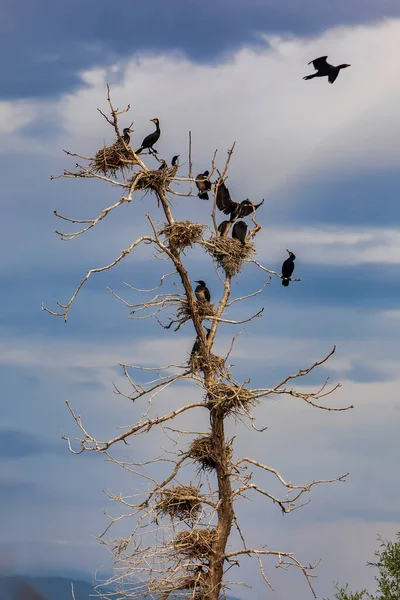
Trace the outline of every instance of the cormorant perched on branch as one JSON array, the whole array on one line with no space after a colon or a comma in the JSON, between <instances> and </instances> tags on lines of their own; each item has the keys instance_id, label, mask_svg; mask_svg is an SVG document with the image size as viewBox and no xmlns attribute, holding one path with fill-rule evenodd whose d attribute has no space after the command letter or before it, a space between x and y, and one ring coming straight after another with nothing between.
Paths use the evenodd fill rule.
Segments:
<instances>
[{"instance_id":1,"label":"cormorant perched on branch","mask_svg":"<svg viewBox=\"0 0 400 600\"><path fill-rule=\"evenodd\" d=\"M179 160L178 160L180 155L178 155L180 154L176 155L172 158L171 165L174 166L179 166Z\"/></svg>"},{"instance_id":2,"label":"cormorant perched on branch","mask_svg":"<svg viewBox=\"0 0 400 600\"><path fill-rule=\"evenodd\" d=\"M140 154L144 149L148 149L151 152L157 153L157 151L153 148L154 144L158 141L161 132L159 125L159 120L156 118L150 120L156 125L156 130L152 133L145 137L140 148L136 150L135 154Z\"/></svg>"},{"instance_id":3,"label":"cormorant perched on branch","mask_svg":"<svg viewBox=\"0 0 400 600\"><path fill-rule=\"evenodd\" d=\"M132 132L134 131L129 128L124 128L123 130L123 134L122 136L126 144L129 145L130 141L130 133L134 133Z\"/></svg>"},{"instance_id":4,"label":"cormorant perched on branch","mask_svg":"<svg viewBox=\"0 0 400 600\"><path fill-rule=\"evenodd\" d=\"M286 287L289 285L290 278L294 270L295 264L294 266L294 261L296 257L291 251L287 250L286 250L290 256L283 262L282 267L282 285Z\"/></svg>"},{"instance_id":5,"label":"cormorant perched on branch","mask_svg":"<svg viewBox=\"0 0 400 600\"><path fill-rule=\"evenodd\" d=\"M195 294L198 301L205 301L210 302L211 297L208 289L206 286L205 282L202 280L197 280L199 281L194 282L199 284L195 289Z\"/></svg>"},{"instance_id":6,"label":"cormorant perched on branch","mask_svg":"<svg viewBox=\"0 0 400 600\"><path fill-rule=\"evenodd\" d=\"M201 199L208 200L209 198L207 191L211 189L211 183L208 179L209 173L208 169L201 174L198 174L195 180L196 185L199 191L198 196Z\"/></svg>"},{"instance_id":7,"label":"cormorant perched on branch","mask_svg":"<svg viewBox=\"0 0 400 600\"><path fill-rule=\"evenodd\" d=\"M234 224L232 234L232 238L239 240L244 246L246 242L246 236L248 227L246 223L243 221L238 221Z\"/></svg>"},{"instance_id":8,"label":"cormorant perched on branch","mask_svg":"<svg viewBox=\"0 0 400 600\"><path fill-rule=\"evenodd\" d=\"M218 186L216 200L217 207L225 214L230 215L230 222L234 222L239 218L247 217L263 204L264 200L256 206L251 200L247 199L239 203L232 201L230 195L229 190L223 182Z\"/></svg>"},{"instance_id":9,"label":"cormorant perched on branch","mask_svg":"<svg viewBox=\"0 0 400 600\"><path fill-rule=\"evenodd\" d=\"M312 63L317 72L311 75L303 77L304 80L309 80L315 77L322 77L327 76L329 83L333 84L337 77L341 69L347 68L352 65L347 64L343 64L336 66L330 65L327 61L327 56L324 56L311 61L308 64Z\"/></svg>"},{"instance_id":10,"label":"cormorant perched on branch","mask_svg":"<svg viewBox=\"0 0 400 600\"><path fill-rule=\"evenodd\" d=\"M192 348L189 360L190 363L192 359L195 354L199 351L200 347L200 338L201 337L197 336ZM211 330L210 328L205 328L207 332L206 337L208 340Z\"/></svg>"},{"instance_id":11,"label":"cormorant perched on branch","mask_svg":"<svg viewBox=\"0 0 400 600\"><path fill-rule=\"evenodd\" d=\"M219 232L221 237L224 237L228 235L231 224L231 222L226 220L222 222L221 223L218 227L218 232Z\"/></svg>"}]
</instances>

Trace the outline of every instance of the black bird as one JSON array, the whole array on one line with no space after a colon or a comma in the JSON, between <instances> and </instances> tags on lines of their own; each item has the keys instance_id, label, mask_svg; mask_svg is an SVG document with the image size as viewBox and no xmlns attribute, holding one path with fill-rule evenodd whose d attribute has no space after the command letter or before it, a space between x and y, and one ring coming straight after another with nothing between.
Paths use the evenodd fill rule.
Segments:
<instances>
[{"instance_id":1,"label":"black bird","mask_svg":"<svg viewBox=\"0 0 400 600\"><path fill-rule=\"evenodd\" d=\"M127 145L129 145L130 141L130 133L134 133L132 132L134 131L129 128L124 128L122 137Z\"/></svg>"},{"instance_id":2,"label":"black bird","mask_svg":"<svg viewBox=\"0 0 400 600\"><path fill-rule=\"evenodd\" d=\"M221 223L218 227L218 232L219 232L221 237L224 237L228 235L231 224L231 222L226 220L222 222Z\"/></svg>"},{"instance_id":3,"label":"black bird","mask_svg":"<svg viewBox=\"0 0 400 600\"><path fill-rule=\"evenodd\" d=\"M189 362L191 362L195 354L199 351L200 347L200 338L201 337L197 336L192 348L189 360ZM208 340L211 330L210 328L205 328L207 332L206 337Z\"/></svg>"},{"instance_id":4,"label":"black bird","mask_svg":"<svg viewBox=\"0 0 400 600\"><path fill-rule=\"evenodd\" d=\"M282 285L286 288L289 284L290 278L294 270L295 264L294 266L294 261L296 257L291 251L287 250L286 250L290 256L283 262L282 267Z\"/></svg>"},{"instance_id":5,"label":"black bird","mask_svg":"<svg viewBox=\"0 0 400 600\"><path fill-rule=\"evenodd\" d=\"M168 165L167 166L167 162L163 159L161 159L161 163L162 163L158 169L158 170L162 170L166 169Z\"/></svg>"},{"instance_id":6,"label":"black bird","mask_svg":"<svg viewBox=\"0 0 400 600\"><path fill-rule=\"evenodd\" d=\"M159 120L156 118L150 120L156 125L156 130L152 133L145 137L140 148L134 153L139 154L145 149L147 149L151 152L158 153L153 147L158 140L160 136L161 131L159 125Z\"/></svg>"},{"instance_id":7,"label":"black bird","mask_svg":"<svg viewBox=\"0 0 400 600\"><path fill-rule=\"evenodd\" d=\"M209 174L209 173L208 169L201 174L198 174L195 180L196 185L199 191L198 196L201 199L208 200L209 196L207 192L211 189L212 185L208 178Z\"/></svg>"},{"instance_id":8,"label":"black bird","mask_svg":"<svg viewBox=\"0 0 400 600\"><path fill-rule=\"evenodd\" d=\"M341 69L347 68L352 65L347 64L343 64L336 66L330 65L327 61L327 56L324 56L311 61L308 64L312 63L317 72L313 74L303 77L304 80L309 80L315 77L322 77L327 76L329 83L333 84L337 77Z\"/></svg>"},{"instance_id":9,"label":"black bird","mask_svg":"<svg viewBox=\"0 0 400 600\"><path fill-rule=\"evenodd\" d=\"M176 155L172 158L171 165L174 166L179 166L179 160L178 160L180 155Z\"/></svg>"},{"instance_id":10,"label":"black bird","mask_svg":"<svg viewBox=\"0 0 400 600\"><path fill-rule=\"evenodd\" d=\"M225 184L222 182L218 187L217 191L216 202L217 207L225 214L230 215L230 221L233 222L240 218L248 216L263 204L264 200L256 206L251 200L247 199L239 203L232 201L229 191Z\"/></svg>"},{"instance_id":11,"label":"black bird","mask_svg":"<svg viewBox=\"0 0 400 600\"><path fill-rule=\"evenodd\" d=\"M233 227L232 234L232 238L239 240L244 246L246 242L246 236L248 227L246 223L243 221L236 221Z\"/></svg>"},{"instance_id":12,"label":"black bird","mask_svg":"<svg viewBox=\"0 0 400 600\"><path fill-rule=\"evenodd\" d=\"M195 293L197 300L201 302L204 301L210 302L210 297L211 299L210 293L204 281L203 280L199 280L195 282L199 284L195 289Z\"/></svg>"}]
</instances>

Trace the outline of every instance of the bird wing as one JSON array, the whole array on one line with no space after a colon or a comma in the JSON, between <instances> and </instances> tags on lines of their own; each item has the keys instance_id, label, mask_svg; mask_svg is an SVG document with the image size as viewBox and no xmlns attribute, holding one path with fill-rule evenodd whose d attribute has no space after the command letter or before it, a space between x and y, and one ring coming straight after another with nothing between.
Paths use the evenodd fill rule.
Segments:
<instances>
[{"instance_id":1,"label":"bird wing","mask_svg":"<svg viewBox=\"0 0 400 600\"><path fill-rule=\"evenodd\" d=\"M311 64L312 63L315 69L318 70L327 66L327 56L325 56L315 59L309 63L307 64Z\"/></svg>"},{"instance_id":2,"label":"bird wing","mask_svg":"<svg viewBox=\"0 0 400 600\"><path fill-rule=\"evenodd\" d=\"M337 77L338 77L339 72L338 70L336 71L331 71L333 72L329 73L328 78L329 83L333 84Z\"/></svg>"},{"instance_id":3,"label":"bird wing","mask_svg":"<svg viewBox=\"0 0 400 600\"><path fill-rule=\"evenodd\" d=\"M218 186L217 191L216 200L216 204L219 210L221 210L225 214L231 214L235 207L236 207L236 203L231 200L230 194L228 189L223 182Z\"/></svg>"},{"instance_id":4,"label":"bird wing","mask_svg":"<svg viewBox=\"0 0 400 600\"><path fill-rule=\"evenodd\" d=\"M260 203L261 204L255 205L250 200L251 204L244 204L245 201L242 202L240 206L240 216L243 217L249 216L251 214L260 206L263 204L264 200Z\"/></svg>"},{"instance_id":5,"label":"bird wing","mask_svg":"<svg viewBox=\"0 0 400 600\"><path fill-rule=\"evenodd\" d=\"M207 302L210 302L211 298L210 293L207 287L204 290L204 295Z\"/></svg>"}]
</instances>

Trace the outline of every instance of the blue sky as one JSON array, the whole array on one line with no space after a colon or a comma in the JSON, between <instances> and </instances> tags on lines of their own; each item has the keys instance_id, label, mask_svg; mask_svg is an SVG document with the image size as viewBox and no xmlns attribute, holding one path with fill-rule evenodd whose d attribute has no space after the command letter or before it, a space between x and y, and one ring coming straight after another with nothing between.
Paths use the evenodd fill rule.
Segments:
<instances>
[{"instance_id":1,"label":"blue sky","mask_svg":"<svg viewBox=\"0 0 400 600\"><path fill-rule=\"evenodd\" d=\"M400 321L399 145L400 101L397 43L400 33L399 4L390 1L336 2L332 8L318 2L270 1L228 2L119 3L118 10L101 0L57 6L45 0L34 4L6 1L0 7L0 45L8 61L3 67L0 104L0 162L2 189L0 364L3 403L0 444L1 555L12 554L15 570L90 570L109 567L109 558L93 538L105 525L103 509L112 510L102 490L118 493L135 488L135 482L98 456L71 456L60 439L60 429L74 436L74 427L63 400L68 399L99 436L112 437L118 425L133 422L136 412L112 393L112 381L121 381L117 363L143 361L145 365L164 364L170 355L180 363L193 344L193 333L188 327L175 334L150 323L127 320L128 311L106 289L107 285L134 302L123 281L144 289L155 285L163 267L142 250L115 269L90 279L73 305L67 325L41 311L41 302L54 309L54 300L66 301L89 268L106 265L146 229L145 211L160 221L155 199L147 196L119 209L86 235L63 243L53 231L61 228L52 210L82 219L94 216L118 199L118 191L98 183L48 179L74 165L61 149L90 154L114 136L95 108L105 109L105 82L110 82L116 105L131 103L135 147L149 131L149 119L158 116L163 127L158 149L167 159L178 152L185 161L188 129L192 130L195 171L207 168L215 148L219 149L219 165L233 141L238 142L229 173L229 188L236 198L266 199L259 213L258 260L278 270L288 247L297 254L296 273L303 281L285 290L276 280L245 308L228 313L234 318L265 306L263 317L247 325L232 356L238 380L251 376L253 385L270 384L326 355L335 343L338 353L311 381L317 383L327 376L343 385L332 400L337 405L356 404L352 413L320 413L294 400L265 401L256 414L269 428L262 439L241 425L229 427L238 440L238 452L266 457L292 482L334 477L351 470L349 482L314 491L310 505L282 519L277 509L258 502L240 504L239 512L254 544L265 522L265 543L298 551L305 563L322 557L316 588L320 598L331 594L333 579L365 586L372 574L363 567L373 554L378 533L391 536L399 529L397 466L398 445L398 368ZM310 60L326 53L333 63L351 62L332 87L323 81L302 82ZM205 278L214 298L222 291L218 278L200 250L186 255L191 279ZM300 576L279 574L268 564L278 600L294 593L302 600L310 595ZM176 199L176 216L211 223L208 204L194 199ZM264 278L249 264L232 287L237 296L262 284ZM135 457L147 457L160 440L149 435L128 447ZM252 579L257 595L264 593L255 569L245 561L240 579ZM217 346L223 353L230 345L230 330L224 328ZM167 405L183 400L187 392L180 390L176 397L166 396ZM246 598L247 590L233 589L235 596Z\"/></svg>"}]
</instances>

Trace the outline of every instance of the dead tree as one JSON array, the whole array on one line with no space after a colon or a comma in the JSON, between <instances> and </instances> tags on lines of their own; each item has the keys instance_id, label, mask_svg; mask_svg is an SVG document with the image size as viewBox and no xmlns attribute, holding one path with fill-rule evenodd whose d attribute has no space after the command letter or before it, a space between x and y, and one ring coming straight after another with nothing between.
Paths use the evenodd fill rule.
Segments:
<instances>
[{"instance_id":1,"label":"dead tree","mask_svg":"<svg viewBox=\"0 0 400 600\"><path fill-rule=\"evenodd\" d=\"M150 244L159 255L171 263L173 270L163 275L148 300L132 303L110 290L129 310L131 318L156 318L169 336L186 324L193 324L196 338L189 361L152 368L126 364L120 365L129 387L127 392L115 387L114 392L132 402L147 401L143 414L138 413L136 423L106 440L96 439L67 401L67 405L79 431L74 440L64 435L71 452L77 454L87 451L100 452L146 483L147 489L131 497L109 496L123 506L124 513L109 517L109 524L98 540L112 550L116 570L113 581L127 598L191 598L213 600L220 599L228 582L228 573L246 555L257 559L264 583L272 587L265 570L265 559L273 557L278 567L300 569L312 591L313 564L303 565L289 550L249 547L235 512L235 501L253 492L275 503L284 514L303 506L303 497L316 485L344 480L346 476L300 484L288 483L277 469L251 457L234 457L234 440L227 440L225 422L233 417L247 420L259 434L251 409L266 398L287 394L323 410L347 410L353 407L333 408L325 405L323 400L339 386L328 388L326 383L315 391L296 390L292 384L326 362L336 349L314 364L291 375L271 387L252 389L247 382L236 381L228 362L236 337L224 357L212 353L220 323L240 324L262 316L263 307L242 321L229 319L226 313L233 304L259 295L267 285L281 276L254 259L254 237L261 229L253 214L254 227L249 231L244 246L239 240L219 236L216 219L216 187L226 179L235 143L231 148L221 171L217 171L217 151L212 158L210 176L214 189L214 200L211 218L214 230L207 236L208 225L174 218L170 199L194 196L190 133L187 177L178 175L180 168L154 156L162 168L150 169L126 142L120 131L119 117L129 111L114 109L108 89L109 116L102 113L118 138L112 145L99 150L92 159L66 152L80 160L73 171L64 171L61 177L99 179L121 189L122 197L115 203L103 209L96 218L81 221L55 213L57 218L82 227L73 233L57 232L63 240L72 240L93 228L112 211L133 200L134 194L145 191L154 195L165 223L158 228L150 214L146 214L149 231L134 241L107 265L90 269L66 304L57 303L60 311L43 310L67 320L70 309L85 283L95 274L112 268L143 244ZM186 249L196 244L202 246L211 259L224 287L217 303L197 300L184 262ZM157 427L175 441L175 449L165 451L145 463L120 461L111 454L113 446L149 432ZM193 382L193 401L154 415L153 406L162 392L181 381ZM264 281L259 290L231 299L231 280L247 262L256 265ZM174 421L191 411L206 411L209 417L209 430L195 432L176 426ZM257 484L257 471L268 472L282 487L282 495L275 495ZM124 519L132 521L129 537L110 538L114 526ZM154 464L169 465L170 470L161 480L149 474ZM196 472L195 481L182 482L187 466ZM232 549L228 543L234 529L242 547ZM148 383L138 383L138 370L150 373ZM172 278L175 283L175 291L160 291ZM174 313L169 323L160 321L168 308ZM176 191L176 182L188 187L185 193ZM144 292L129 284L129 292ZM209 324L207 334L202 323ZM196 398L196 386L202 393Z\"/></svg>"}]
</instances>

